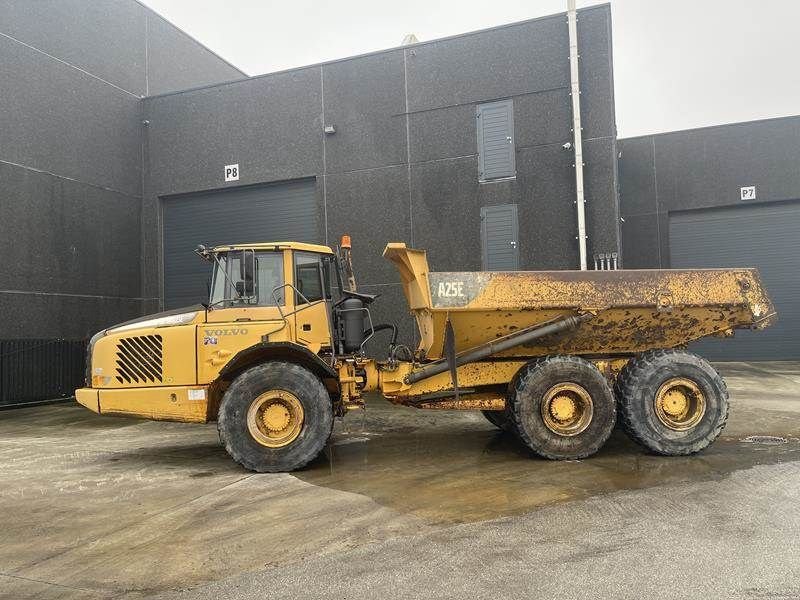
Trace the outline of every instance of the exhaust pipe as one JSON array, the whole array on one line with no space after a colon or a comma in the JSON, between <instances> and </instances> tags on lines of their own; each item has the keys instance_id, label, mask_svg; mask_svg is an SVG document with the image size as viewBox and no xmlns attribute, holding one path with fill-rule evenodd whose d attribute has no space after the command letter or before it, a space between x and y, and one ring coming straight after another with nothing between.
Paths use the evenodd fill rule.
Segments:
<instances>
[{"instance_id":1,"label":"exhaust pipe","mask_svg":"<svg viewBox=\"0 0 800 600\"><path fill-rule=\"evenodd\" d=\"M475 362L545 336L576 328L582 323L591 319L594 315L587 313L575 316L565 317L549 324L539 324L534 326L476 347L456 355L441 359L429 364L418 370L408 374L404 379L405 384L412 384L422 380L450 370L453 376L453 387L457 389L457 382L455 378L455 369L462 365ZM445 354L449 353L446 347Z\"/></svg>"},{"instance_id":2,"label":"exhaust pipe","mask_svg":"<svg viewBox=\"0 0 800 600\"><path fill-rule=\"evenodd\" d=\"M339 259L347 291L356 292L357 290L352 263L351 242L350 236L346 234L341 237L339 252Z\"/></svg>"}]
</instances>

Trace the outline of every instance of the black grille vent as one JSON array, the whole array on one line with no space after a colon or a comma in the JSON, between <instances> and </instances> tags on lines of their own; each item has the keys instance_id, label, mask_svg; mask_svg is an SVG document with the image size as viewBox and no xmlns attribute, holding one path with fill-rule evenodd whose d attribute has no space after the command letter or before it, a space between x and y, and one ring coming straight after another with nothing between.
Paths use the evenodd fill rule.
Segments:
<instances>
[{"instance_id":1,"label":"black grille vent","mask_svg":"<svg viewBox=\"0 0 800 600\"><path fill-rule=\"evenodd\" d=\"M162 382L162 337L158 335L147 335L120 339L117 345L116 364L117 364L116 377L119 383L135 383Z\"/></svg>"}]
</instances>

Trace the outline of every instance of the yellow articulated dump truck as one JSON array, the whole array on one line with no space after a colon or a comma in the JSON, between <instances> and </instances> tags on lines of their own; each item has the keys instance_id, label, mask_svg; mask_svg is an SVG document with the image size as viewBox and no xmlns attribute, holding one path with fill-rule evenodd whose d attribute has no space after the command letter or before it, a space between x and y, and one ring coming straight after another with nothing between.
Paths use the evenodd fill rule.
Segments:
<instances>
[{"instance_id":1,"label":"yellow articulated dump truck","mask_svg":"<svg viewBox=\"0 0 800 600\"><path fill-rule=\"evenodd\" d=\"M598 452L619 419L629 435L648 450L665 455L688 455L704 449L720 434L728 414L728 395L724 381L707 361L680 348L704 336L731 336L737 328L764 328L775 318L775 311L755 269L514 272L430 272L425 252L390 242L383 255L397 267L408 305L416 320L420 341L414 349L397 343L397 326L372 322L370 306L377 297L357 291L347 235L335 253L330 247L299 243L260 243L196 249L200 256L214 265L209 303L152 315L107 328L90 339L85 387L76 391L77 402L98 413L201 423L217 420L220 440L231 456L245 468L261 472L292 471L312 461L328 443L334 418L364 407L365 393L378 391L391 402L420 409L480 410L492 424L517 436L532 452L549 459L581 459ZM368 356L364 346L374 335L390 336L386 360Z\"/></svg>"}]
</instances>

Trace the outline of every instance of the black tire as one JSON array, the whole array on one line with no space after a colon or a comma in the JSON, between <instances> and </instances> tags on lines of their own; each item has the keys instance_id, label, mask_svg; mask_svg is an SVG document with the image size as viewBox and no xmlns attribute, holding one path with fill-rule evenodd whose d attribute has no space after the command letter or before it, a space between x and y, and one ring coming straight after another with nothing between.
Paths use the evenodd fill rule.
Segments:
<instances>
[{"instance_id":1,"label":"black tire","mask_svg":"<svg viewBox=\"0 0 800 600\"><path fill-rule=\"evenodd\" d=\"M320 379L304 368L295 364L276 361L261 364L246 370L236 378L224 394L218 417L218 430L221 443L233 459L248 470L259 472L285 472L299 469L318 456L325 446L331 434L333 423L333 409L330 396ZM247 420L248 410L256 398L269 390L282 390L294 395L302 405L303 418L300 434L285 447L273 448L258 443L248 429Z\"/></svg>"},{"instance_id":2,"label":"black tire","mask_svg":"<svg viewBox=\"0 0 800 600\"><path fill-rule=\"evenodd\" d=\"M495 411L483 410L482 413L489 422L498 428L504 431L509 430L510 425L506 411Z\"/></svg>"},{"instance_id":3,"label":"black tire","mask_svg":"<svg viewBox=\"0 0 800 600\"><path fill-rule=\"evenodd\" d=\"M616 409L613 393L606 379L592 363L575 356L550 356L529 363L520 370L512 383L509 400L509 413L513 419L514 430L525 445L538 455L553 460L582 459L595 454L607 441L614 427L616 419ZM563 384L579 385L591 397L592 413L584 429L570 435L555 432L545 422L542 410L546 395L557 386Z\"/></svg>"},{"instance_id":4,"label":"black tire","mask_svg":"<svg viewBox=\"0 0 800 600\"><path fill-rule=\"evenodd\" d=\"M703 358L687 352L676 350L652 350L644 353L630 360L621 371L615 383L615 394L623 428L630 438L648 450L657 454L672 456L689 455L699 452L707 447L719 436L727 421L729 408L727 387L723 379L711 365ZM656 400L659 389L669 380L682 378L694 382L704 396L704 411L699 421L687 430L677 431L667 426L657 414Z\"/></svg>"}]
</instances>

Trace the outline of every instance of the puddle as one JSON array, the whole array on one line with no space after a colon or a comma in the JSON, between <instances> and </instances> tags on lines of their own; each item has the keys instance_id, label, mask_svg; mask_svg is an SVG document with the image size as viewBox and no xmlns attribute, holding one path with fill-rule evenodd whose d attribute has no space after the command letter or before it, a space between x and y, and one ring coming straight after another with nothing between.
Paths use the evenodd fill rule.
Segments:
<instances>
[{"instance_id":1,"label":"puddle","mask_svg":"<svg viewBox=\"0 0 800 600\"><path fill-rule=\"evenodd\" d=\"M333 439L323 456L295 476L304 481L320 486L364 495L383 505L403 513L413 514L432 523L472 522L524 513L544 505L622 490L643 488L686 481L721 478L734 471L758 465L800 459L800 446L793 444L768 445L763 439L784 439L770 436L750 436L763 441L742 444L739 437L723 437L701 454L690 457L664 457L648 455L617 430L599 455L580 461L551 462L533 457L512 435L501 433L476 413L425 411L387 406L371 410L365 422L337 424Z\"/></svg>"},{"instance_id":2,"label":"puddle","mask_svg":"<svg viewBox=\"0 0 800 600\"><path fill-rule=\"evenodd\" d=\"M368 442L371 438L364 436L366 437L345 437L331 441L331 446L338 446L350 444Z\"/></svg>"},{"instance_id":3,"label":"puddle","mask_svg":"<svg viewBox=\"0 0 800 600\"><path fill-rule=\"evenodd\" d=\"M741 442L746 443L765 445L780 445L788 443L789 440L787 438L775 436L753 435L754 436L749 436L740 440Z\"/></svg>"},{"instance_id":4,"label":"puddle","mask_svg":"<svg viewBox=\"0 0 800 600\"><path fill-rule=\"evenodd\" d=\"M200 472L196 472L189 475L190 478L199 478L212 477L216 475L216 473L211 471L202 471Z\"/></svg>"}]
</instances>

